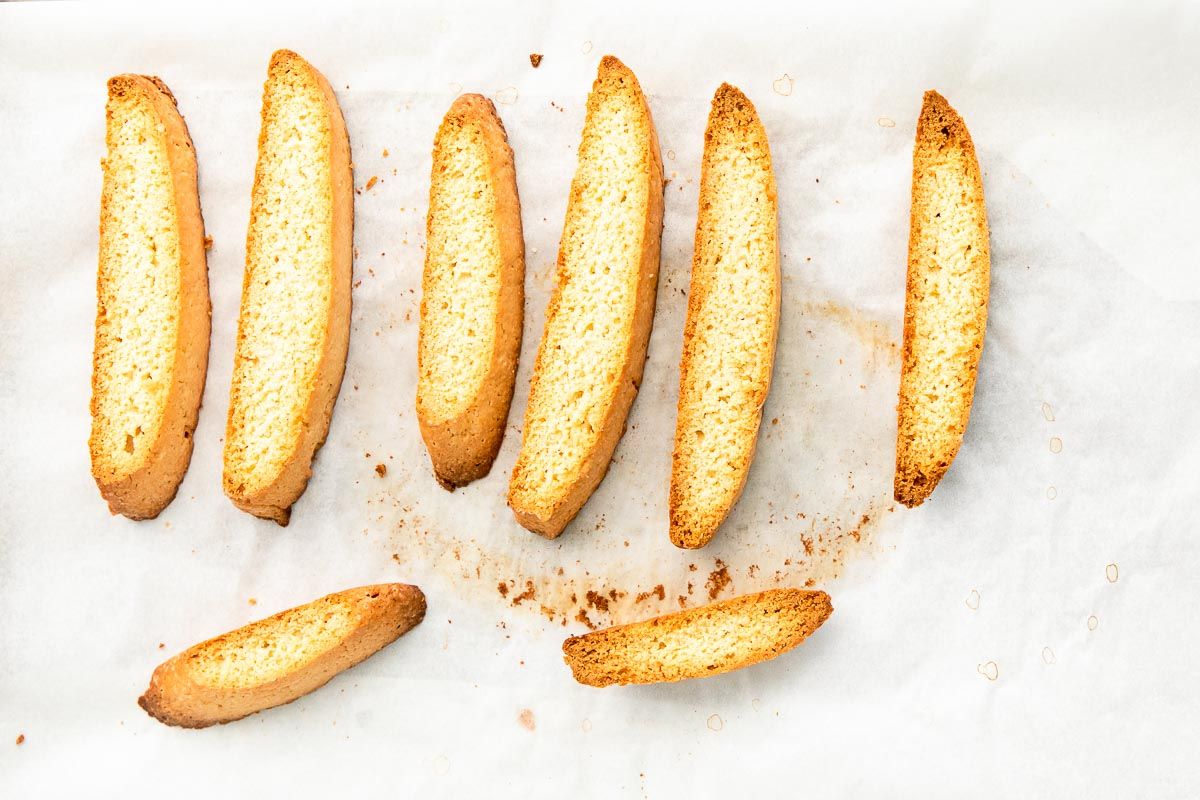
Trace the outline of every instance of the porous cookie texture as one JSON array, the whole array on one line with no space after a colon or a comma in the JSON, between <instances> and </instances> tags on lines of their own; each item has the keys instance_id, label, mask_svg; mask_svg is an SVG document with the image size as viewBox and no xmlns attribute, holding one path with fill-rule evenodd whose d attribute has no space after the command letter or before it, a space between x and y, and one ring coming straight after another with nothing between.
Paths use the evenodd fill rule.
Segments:
<instances>
[{"instance_id":1,"label":"porous cookie texture","mask_svg":"<svg viewBox=\"0 0 1200 800\"><path fill-rule=\"evenodd\" d=\"M261 127L247 241L246 261L224 452L224 491L239 508L286 525L291 507L307 486L314 454L325 439L344 371L349 337L353 210L353 191L348 137L338 104L327 79L297 54L282 49L272 56L264 90Z\"/></svg>"},{"instance_id":2,"label":"porous cookie texture","mask_svg":"<svg viewBox=\"0 0 1200 800\"><path fill-rule=\"evenodd\" d=\"M154 77L125 74L109 80L101 208L89 448L93 476L111 511L135 519L154 518L172 500L189 464L206 374L210 328L210 315L203 224L198 196L196 156L186 125L166 84Z\"/></svg>"},{"instance_id":3,"label":"porous cookie texture","mask_svg":"<svg viewBox=\"0 0 1200 800\"><path fill-rule=\"evenodd\" d=\"M509 411L522 336L524 263L524 246L513 156L502 124L491 101L477 94L466 94L455 100L438 130L434 144L418 342L418 380L416 402L419 425L439 484L451 490L488 474L502 441Z\"/></svg>"},{"instance_id":4,"label":"porous cookie texture","mask_svg":"<svg viewBox=\"0 0 1200 800\"><path fill-rule=\"evenodd\" d=\"M678 547L695 548L707 545L740 497L753 459L763 408L770 385L779 321L781 283L778 248L777 196L768 139L753 104L736 88L724 83L714 95L705 138L694 254L680 370L680 386L669 499L670 538Z\"/></svg>"},{"instance_id":5,"label":"porous cookie texture","mask_svg":"<svg viewBox=\"0 0 1200 800\"><path fill-rule=\"evenodd\" d=\"M360 587L327 596L193 646L158 666L138 704L154 718L168 725L197 728L233 721L265 709L288 703L326 684L332 677L366 659L418 624L424 617L426 605L423 593L415 586L395 583Z\"/></svg>"},{"instance_id":6,"label":"porous cookie texture","mask_svg":"<svg viewBox=\"0 0 1200 800\"><path fill-rule=\"evenodd\" d=\"M912 508L929 497L958 453L969 419L987 320L990 272L989 234L980 169L970 134L958 113L934 90L925 94L914 147L911 216L898 421L894 499Z\"/></svg>"},{"instance_id":7,"label":"porous cookie texture","mask_svg":"<svg viewBox=\"0 0 1200 800\"><path fill-rule=\"evenodd\" d=\"M559 251L557 278L535 364L524 422L522 447L511 477L508 500L520 525L551 539L559 535L604 478L641 380L655 305L663 208L663 183L659 147L649 108L635 75L615 57L605 56L587 103L586 118Z\"/></svg>"},{"instance_id":8,"label":"porous cookie texture","mask_svg":"<svg viewBox=\"0 0 1200 800\"><path fill-rule=\"evenodd\" d=\"M826 592L795 589L773 589L566 639L563 645L564 659L579 683L598 687L666 682L709 676L735 670L773 658L797 646L821 626L834 610Z\"/></svg>"}]
</instances>

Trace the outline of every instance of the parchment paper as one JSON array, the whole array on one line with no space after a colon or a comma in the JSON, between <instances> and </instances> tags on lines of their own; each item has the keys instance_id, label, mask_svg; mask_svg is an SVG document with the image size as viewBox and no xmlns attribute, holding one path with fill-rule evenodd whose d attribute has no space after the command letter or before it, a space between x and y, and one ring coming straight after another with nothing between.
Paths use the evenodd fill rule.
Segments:
<instances>
[{"instance_id":1,"label":"parchment paper","mask_svg":"<svg viewBox=\"0 0 1200 800\"><path fill-rule=\"evenodd\" d=\"M0 797L563 796L1197 796L1196 590L1200 281L1193 238L1200 201L1200 10L1187 4L875 5L605 4L150 5L6 4L0 7L0 584ZM221 495L219 466L266 60L277 47L297 49L331 79L348 122L356 170L354 317L346 379L314 477L285 530L240 513ZM105 79L125 70L160 75L175 92L198 151L214 317L210 367L193 460L177 498L155 522L110 517L90 478L86 447ZM608 477L564 537L550 543L516 526L504 502L552 273L587 93L601 55L612 52L634 69L651 101L668 178L661 278L645 380ZM666 491L705 115L720 81L738 84L756 103L771 140L779 187L785 288L776 374L746 495L713 544L701 552L676 551L666 537ZM441 117L460 90L495 97L515 151L527 247L525 339L508 435L490 476L451 495L435 485L414 419L415 351L431 141ZM970 429L955 464L927 506L910 512L890 502L912 141L922 90L937 87L965 117L981 157L992 233L992 309ZM426 622L385 651L293 705L196 733L162 727L134 705L155 664L197 641L340 588L390 579L419 583L429 596ZM565 635L772 585L824 587L837 611L799 650L753 669L680 685L597 690L575 685L559 654Z\"/></svg>"}]
</instances>

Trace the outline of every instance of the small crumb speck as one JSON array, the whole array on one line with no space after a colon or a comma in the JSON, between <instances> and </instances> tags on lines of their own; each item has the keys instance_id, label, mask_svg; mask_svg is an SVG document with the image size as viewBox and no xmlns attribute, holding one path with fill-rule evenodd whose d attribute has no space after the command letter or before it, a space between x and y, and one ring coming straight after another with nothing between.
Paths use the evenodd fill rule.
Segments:
<instances>
[{"instance_id":1,"label":"small crumb speck","mask_svg":"<svg viewBox=\"0 0 1200 800\"><path fill-rule=\"evenodd\" d=\"M529 59L531 66L535 69L539 67L541 62L543 58L543 54L537 53L529 53Z\"/></svg>"}]
</instances>

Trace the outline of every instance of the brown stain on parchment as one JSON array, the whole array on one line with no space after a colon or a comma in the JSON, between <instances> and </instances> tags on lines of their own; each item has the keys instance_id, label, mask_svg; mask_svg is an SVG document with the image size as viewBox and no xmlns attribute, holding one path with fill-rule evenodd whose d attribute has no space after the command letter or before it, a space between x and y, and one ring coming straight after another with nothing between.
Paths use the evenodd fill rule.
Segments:
<instances>
[{"instance_id":1,"label":"brown stain on parchment","mask_svg":"<svg viewBox=\"0 0 1200 800\"><path fill-rule=\"evenodd\" d=\"M373 529L386 531L388 552L397 564L420 563L448 580L458 594L507 614L523 612L542 616L555 626L593 629L635 621L771 587L821 587L840 577L847 562L877 549L877 534L883 521L894 511L889 482L877 497L863 496L849 490L824 514L807 513L784 499L776 499L758 531L730 531L702 551L678 551L677 563L639 549L622 535L625 564L636 564L645 578L639 582L624 569L621 579L590 569L585 560L565 557L562 547L516 527L510 516L499 510L481 538L451 534L421 509L419 499L385 489L367 500ZM804 302L798 322L803 331L806 321L827 320L851 335L859 346L857 354L886 375L899 367L900 350L887 325L831 300ZM565 536L586 536L606 528L603 515L592 518L582 515ZM621 540L597 543L605 550L596 562L611 561L613 547L622 547ZM507 537L529 536L514 549ZM400 475L396 490L409 483L408 475ZM891 452L874 455L890 462Z\"/></svg>"},{"instance_id":2,"label":"brown stain on parchment","mask_svg":"<svg viewBox=\"0 0 1200 800\"><path fill-rule=\"evenodd\" d=\"M739 567L726 562L731 556L706 555L701 551L687 554L696 570L679 566L646 564L646 573L654 576L643 584L629 584L589 570L581 561L558 562L559 549L547 547L544 558L516 558L498 544L454 536L436 529L426 517L409 507L402 507L403 516L393 524L389 538L393 559L400 565L418 561L428 565L454 585L460 596L470 596L498 609L532 612L559 626L582 625L589 629L630 622L742 594L778 587L815 587L837 579L848 560L873 548L879 519L896 508L893 503L881 501L866 513L852 513L848 523L840 515L808 519L798 515L786 541L770 548L775 554L753 553L753 562Z\"/></svg>"},{"instance_id":3,"label":"brown stain on parchment","mask_svg":"<svg viewBox=\"0 0 1200 800\"><path fill-rule=\"evenodd\" d=\"M832 300L817 301L806 301L802 307L802 314L806 316L818 316L832 320L852 333L865 352L881 359L883 363L894 367L900 364L900 344L891 334L888 327L883 321L871 318L856 310Z\"/></svg>"}]
</instances>

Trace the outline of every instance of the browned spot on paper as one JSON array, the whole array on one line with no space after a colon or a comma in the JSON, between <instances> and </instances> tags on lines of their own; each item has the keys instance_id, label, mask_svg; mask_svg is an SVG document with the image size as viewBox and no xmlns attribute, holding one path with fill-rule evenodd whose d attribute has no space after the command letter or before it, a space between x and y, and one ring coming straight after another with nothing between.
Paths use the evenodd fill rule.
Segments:
<instances>
[{"instance_id":1,"label":"browned spot on paper","mask_svg":"<svg viewBox=\"0 0 1200 800\"><path fill-rule=\"evenodd\" d=\"M887 364L898 365L900 354L899 344L890 334L888 327L883 321L868 318L858 311L831 300L820 302L805 302L803 306L803 314L820 316L832 320L850 331L872 358L881 357Z\"/></svg>"},{"instance_id":2,"label":"browned spot on paper","mask_svg":"<svg viewBox=\"0 0 1200 800\"><path fill-rule=\"evenodd\" d=\"M527 708L526 709L522 709L518 717L519 724L528 731L534 731L536 728L536 723L533 712Z\"/></svg>"},{"instance_id":3,"label":"browned spot on paper","mask_svg":"<svg viewBox=\"0 0 1200 800\"><path fill-rule=\"evenodd\" d=\"M509 589L507 582L500 581L498 585L498 591L501 597L507 597Z\"/></svg>"}]
</instances>

